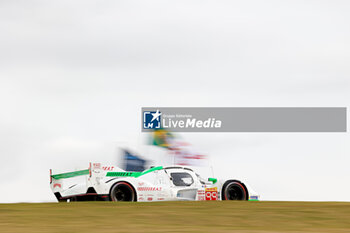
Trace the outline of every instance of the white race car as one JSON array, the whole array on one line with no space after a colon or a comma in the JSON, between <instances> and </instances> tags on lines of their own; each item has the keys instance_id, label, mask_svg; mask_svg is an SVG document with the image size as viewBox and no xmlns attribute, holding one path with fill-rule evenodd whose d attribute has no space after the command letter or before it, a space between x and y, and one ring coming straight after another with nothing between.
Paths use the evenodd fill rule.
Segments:
<instances>
[{"instance_id":1,"label":"white race car","mask_svg":"<svg viewBox=\"0 0 350 233\"><path fill-rule=\"evenodd\" d=\"M142 202L157 201L198 200L240 200L259 201L259 195L250 188L247 184L235 179L220 180L215 178L209 178L205 180L202 178L190 168L177 166L171 167L164 167L160 166L151 168L142 172L127 172L115 166L103 166L99 163L91 163L88 169L65 173L57 174L52 174L52 170L50 170L50 185L52 190L58 201L95 201L99 200L104 201L138 201Z\"/></svg>"}]
</instances>

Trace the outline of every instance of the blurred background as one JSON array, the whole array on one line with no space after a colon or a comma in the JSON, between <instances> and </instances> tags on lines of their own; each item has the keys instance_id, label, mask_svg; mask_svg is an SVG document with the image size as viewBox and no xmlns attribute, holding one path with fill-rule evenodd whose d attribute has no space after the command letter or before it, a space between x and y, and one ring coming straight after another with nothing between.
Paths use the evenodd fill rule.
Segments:
<instances>
[{"instance_id":1,"label":"blurred background","mask_svg":"<svg viewBox=\"0 0 350 233\"><path fill-rule=\"evenodd\" d=\"M18 1L2 0L0 7L0 202L37 202L56 201L49 187L49 169L68 170L87 167L89 161L117 164L120 148L126 148L157 163L165 162L162 149L147 144L150 134L140 132L141 107L348 107L350 96L350 14L350 1L222 1L132 1ZM178 135L208 157L216 177L237 177L249 183L261 196L262 200L350 201L349 133L183 133Z\"/></svg>"}]
</instances>

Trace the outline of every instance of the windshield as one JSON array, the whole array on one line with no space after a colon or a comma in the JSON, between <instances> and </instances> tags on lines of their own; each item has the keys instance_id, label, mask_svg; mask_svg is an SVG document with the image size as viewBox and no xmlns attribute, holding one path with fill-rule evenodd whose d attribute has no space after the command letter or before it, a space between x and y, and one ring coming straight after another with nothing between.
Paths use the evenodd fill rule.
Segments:
<instances>
[{"instance_id":1,"label":"windshield","mask_svg":"<svg viewBox=\"0 0 350 233\"><path fill-rule=\"evenodd\" d=\"M172 178L172 181L175 186L189 186L193 184L194 182L193 178L192 177L189 173L183 172L175 172L170 174Z\"/></svg>"}]
</instances>

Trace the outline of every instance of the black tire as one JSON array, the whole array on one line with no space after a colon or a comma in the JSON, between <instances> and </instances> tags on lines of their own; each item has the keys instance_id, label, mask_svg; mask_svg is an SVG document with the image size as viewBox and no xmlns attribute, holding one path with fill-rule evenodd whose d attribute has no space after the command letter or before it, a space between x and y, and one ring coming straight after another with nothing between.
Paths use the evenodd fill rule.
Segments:
<instances>
[{"instance_id":1,"label":"black tire","mask_svg":"<svg viewBox=\"0 0 350 233\"><path fill-rule=\"evenodd\" d=\"M222 191L222 200L236 200L243 201L248 200L248 191L244 184L238 181L227 181L224 185Z\"/></svg>"},{"instance_id":2,"label":"black tire","mask_svg":"<svg viewBox=\"0 0 350 233\"><path fill-rule=\"evenodd\" d=\"M112 187L110 193L110 197L112 201L136 201L136 195L134 189L129 183L125 182L118 182Z\"/></svg>"}]
</instances>

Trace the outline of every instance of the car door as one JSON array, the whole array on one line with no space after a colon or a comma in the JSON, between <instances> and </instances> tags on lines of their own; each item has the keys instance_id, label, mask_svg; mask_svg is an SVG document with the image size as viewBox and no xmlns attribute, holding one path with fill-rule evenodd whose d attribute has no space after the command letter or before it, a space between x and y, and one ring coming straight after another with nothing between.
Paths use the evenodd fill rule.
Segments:
<instances>
[{"instance_id":1,"label":"car door","mask_svg":"<svg viewBox=\"0 0 350 233\"><path fill-rule=\"evenodd\" d=\"M185 170L179 170L172 170L169 172L169 176L171 181L172 188L177 199L186 200L194 200L196 199L197 189L198 189L197 185L197 181L195 176L189 172Z\"/></svg>"}]
</instances>

